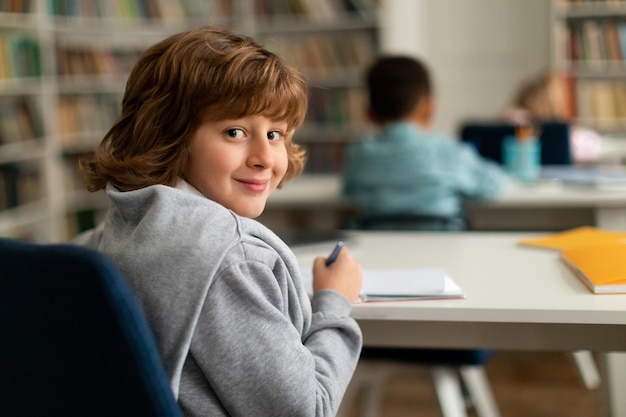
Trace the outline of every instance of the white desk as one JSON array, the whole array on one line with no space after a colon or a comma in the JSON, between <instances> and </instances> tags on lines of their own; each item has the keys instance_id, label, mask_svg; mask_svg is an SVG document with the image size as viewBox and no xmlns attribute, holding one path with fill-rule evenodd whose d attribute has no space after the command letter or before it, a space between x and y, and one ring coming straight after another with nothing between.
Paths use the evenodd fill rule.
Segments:
<instances>
[{"instance_id":1,"label":"white desk","mask_svg":"<svg viewBox=\"0 0 626 417\"><path fill-rule=\"evenodd\" d=\"M347 207L352 207L355 205L341 196L341 177L337 174L305 174L285 184L283 188L274 192L270 197L267 203L268 208L301 207L338 207L342 208Z\"/></svg>"},{"instance_id":2,"label":"white desk","mask_svg":"<svg viewBox=\"0 0 626 417\"><path fill-rule=\"evenodd\" d=\"M517 241L529 234L511 233L471 233L452 234L359 232L349 246L365 268L390 268L438 266L445 267L453 278L469 294L465 300L437 300L410 302L368 303L354 306L353 315L359 322L364 333L364 343L369 346L427 347L452 347L572 351L583 349L601 352L626 352L626 295L594 295L560 262L555 252L518 246ZM608 381L611 417L626 417L626 399L618 388L626 385L626 355L619 353L606 354L606 377ZM309 267L315 254L295 249L302 267Z\"/></svg>"},{"instance_id":3,"label":"white desk","mask_svg":"<svg viewBox=\"0 0 626 417\"><path fill-rule=\"evenodd\" d=\"M267 203L265 211L258 220L265 224L273 230L280 234L291 229L320 230L334 230L342 227L346 218L353 216L357 209L355 204L341 196L341 181L339 176L334 174L317 174L315 175L303 175L287 183L283 188L272 193Z\"/></svg>"},{"instance_id":4,"label":"white desk","mask_svg":"<svg viewBox=\"0 0 626 417\"><path fill-rule=\"evenodd\" d=\"M505 209L503 216L508 216L506 210L516 210L519 216L523 216L535 209L589 209L594 214L590 220L597 226L617 230L626 230L626 189L610 190L579 187L532 186L514 185L501 196L492 200L472 202L466 206L470 212L485 211L489 217L492 210ZM324 209L337 211L355 209L355 205L341 197L341 181L338 175L329 174L325 175L304 175L286 184L284 188L273 193L268 202L267 211L297 209L314 211ZM515 225L515 219L511 219L507 222ZM552 216L560 216L558 212Z\"/></svg>"},{"instance_id":5,"label":"white desk","mask_svg":"<svg viewBox=\"0 0 626 417\"><path fill-rule=\"evenodd\" d=\"M617 230L626 230L626 188L618 189L608 189L578 186L548 185L527 186L519 184L514 184L504 194L494 199L469 203L467 207L470 211L478 209L516 209L520 210L537 209L558 209L587 208L593 210L593 220L595 225L600 227Z\"/></svg>"}]
</instances>

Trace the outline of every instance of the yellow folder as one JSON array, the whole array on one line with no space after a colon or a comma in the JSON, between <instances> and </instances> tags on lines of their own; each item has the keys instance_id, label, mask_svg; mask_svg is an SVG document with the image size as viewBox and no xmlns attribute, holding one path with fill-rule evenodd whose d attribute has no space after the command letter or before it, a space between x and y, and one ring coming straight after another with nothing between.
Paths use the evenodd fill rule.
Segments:
<instances>
[{"instance_id":1,"label":"yellow folder","mask_svg":"<svg viewBox=\"0 0 626 417\"><path fill-rule=\"evenodd\" d=\"M561 250L615 243L626 243L626 232L619 232L588 226L584 226L565 231L532 238L525 239L519 242L520 245L531 246L552 249Z\"/></svg>"},{"instance_id":2,"label":"yellow folder","mask_svg":"<svg viewBox=\"0 0 626 417\"><path fill-rule=\"evenodd\" d=\"M561 253L561 258L574 273L580 279L596 294L617 293L626 293L626 243L603 244L563 250Z\"/></svg>"}]
</instances>

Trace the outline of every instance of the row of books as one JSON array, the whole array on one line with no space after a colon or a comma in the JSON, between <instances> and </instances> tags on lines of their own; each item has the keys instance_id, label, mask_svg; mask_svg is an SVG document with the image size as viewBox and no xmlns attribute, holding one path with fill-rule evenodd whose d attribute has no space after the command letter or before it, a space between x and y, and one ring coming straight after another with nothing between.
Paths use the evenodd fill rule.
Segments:
<instances>
[{"instance_id":1,"label":"row of books","mask_svg":"<svg viewBox=\"0 0 626 417\"><path fill-rule=\"evenodd\" d=\"M64 97L60 99L57 113L58 117L58 133L63 147L66 151L74 148L83 149L95 145L102 137L104 133L110 129L120 112L121 103L117 97L105 95L101 96L93 96L74 96Z\"/></svg>"},{"instance_id":2,"label":"row of books","mask_svg":"<svg viewBox=\"0 0 626 417\"><path fill-rule=\"evenodd\" d=\"M260 19L267 17L280 17L291 16L304 19L308 21L317 23L332 22L342 18L347 14L362 15L367 16L373 12L376 8L375 0L256 0L256 11Z\"/></svg>"},{"instance_id":3,"label":"row of books","mask_svg":"<svg viewBox=\"0 0 626 417\"><path fill-rule=\"evenodd\" d=\"M84 149L95 144L112 125L120 113L120 98L116 95L80 95L64 96L59 99L57 114L57 133L63 147L67 152L75 148ZM344 131L363 129L364 123L365 94L363 89L357 88L335 89L312 88L307 116L305 124L301 130L303 141L310 141L309 136L322 134L327 136L331 130ZM42 136L42 129L39 114L32 100L27 97L2 97L0 101L0 143L8 143L37 138Z\"/></svg>"},{"instance_id":4,"label":"row of books","mask_svg":"<svg viewBox=\"0 0 626 417\"><path fill-rule=\"evenodd\" d=\"M560 3L572 5L594 4L618 4L624 0L559 0Z\"/></svg>"},{"instance_id":5,"label":"row of books","mask_svg":"<svg viewBox=\"0 0 626 417\"><path fill-rule=\"evenodd\" d=\"M119 48L91 48L72 46L74 47L64 46L60 45L57 49L57 58L58 74L62 76L73 75L102 75L110 78L116 76L125 78L132 68L139 56L144 51L139 49Z\"/></svg>"},{"instance_id":6,"label":"row of books","mask_svg":"<svg viewBox=\"0 0 626 417\"><path fill-rule=\"evenodd\" d=\"M87 75L110 74L127 75L143 50L124 47L118 48L72 47L60 45L57 49L58 75ZM35 39L31 37L11 34L0 34L0 79L24 77L39 77L42 73L39 45Z\"/></svg>"},{"instance_id":7,"label":"row of books","mask_svg":"<svg viewBox=\"0 0 626 417\"><path fill-rule=\"evenodd\" d=\"M541 248L559 251L561 259L565 264L592 292L597 294L620 293L626 293L626 236L626 232L602 229L590 226L584 226L561 232L525 239L520 242L521 245Z\"/></svg>"},{"instance_id":8,"label":"row of books","mask_svg":"<svg viewBox=\"0 0 626 417\"><path fill-rule=\"evenodd\" d=\"M2 97L0 100L0 144L4 144L38 138L42 136L42 128L39 122L40 118L35 110L33 101L25 97Z\"/></svg>"},{"instance_id":9,"label":"row of books","mask_svg":"<svg viewBox=\"0 0 626 417\"><path fill-rule=\"evenodd\" d=\"M335 33L326 33L315 36L297 36L283 37L264 40L267 47L274 50L312 79L326 80L333 79L360 80L362 69L372 61L376 53L375 44L370 34L363 32L354 33L350 36L346 36L340 32Z\"/></svg>"},{"instance_id":10,"label":"row of books","mask_svg":"<svg viewBox=\"0 0 626 417\"><path fill-rule=\"evenodd\" d=\"M31 164L8 164L0 166L0 211L38 200L42 197L42 190L40 173L36 166Z\"/></svg>"},{"instance_id":11,"label":"row of books","mask_svg":"<svg viewBox=\"0 0 626 417\"><path fill-rule=\"evenodd\" d=\"M231 15L231 2L227 0L52 0L51 12L58 16L88 18L130 20L157 20L165 22L172 20L178 20L197 17L217 17Z\"/></svg>"},{"instance_id":12,"label":"row of books","mask_svg":"<svg viewBox=\"0 0 626 417\"><path fill-rule=\"evenodd\" d=\"M346 143L338 141L333 143L325 143L307 142L303 144L307 152L307 159L304 172L309 174L322 173L340 172L343 163Z\"/></svg>"},{"instance_id":13,"label":"row of books","mask_svg":"<svg viewBox=\"0 0 626 417\"><path fill-rule=\"evenodd\" d=\"M324 125L336 128L361 129L365 121L364 119L366 98L364 89L360 88L328 89L320 88L312 88L311 91L307 116L305 122L308 125Z\"/></svg>"},{"instance_id":14,"label":"row of books","mask_svg":"<svg viewBox=\"0 0 626 417\"><path fill-rule=\"evenodd\" d=\"M576 85L575 89L576 101L576 116L579 121L591 123L597 128L603 130L612 130L618 128L623 128L626 123L626 81L614 80L579 80Z\"/></svg>"},{"instance_id":15,"label":"row of books","mask_svg":"<svg viewBox=\"0 0 626 417\"><path fill-rule=\"evenodd\" d=\"M580 65L593 69L602 69L611 66L622 66L626 56L626 21L613 19L607 20L586 19L581 21L577 20L573 21L568 24L565 42L565 59L576 62Z\"/></svg>"},{"instance_id":16,"label":"row of books","mask_svg":"<svg viewBox=\"0 0 626 417\"><path fill-rule=\"evenodd\" d=\"M42 72L39 44L36 39L30 36L25 36L21 34L7 33L0 32L0 79L23 77L33 77L40 76Z\"/></svg>"},{"instance_id":17,"label":"row of books","mask_svg":"<svg viewBox=\"0 0 626 417\"><path fill-rule=\"evenodd\" d=\"M36 0L0 0L0 13L29 13L33 12L35 3Z\"/></svg>"},{"instance_id":18,"label":"row of books","mask_svg":"<svg viewBox=\"0 0 626 417\"><path fill-rule=\"evenodd\" d=\"M62 176L63 188L65 192L70 193L74 193L77 191L82 191L86 189L80 175L79 170L78 159L79 155L65 155L63 160L62 171Z\"/></svg>"},{"instance_id":19,"label":"row of books","mask_svg":"<svg viewBox=\"0 0 626 417\"><path fill-rule=\"evenodd\" d=\"M72 203L66 215L65 222L66 229L65 236L72 237L88 229L95 227L98 222L101 221L106 213L107 204L106 199L102 191L95 193L88 192L79 174L78 161L77 155L66 155L64 159L63 172L62 171L63 190L71 197Z\"/></svg>"},{"instance_id":20,"label":"row of books","mask_svg":"<svg viewBox=\"0 0 626 417\"><path fill-rule=\"evenodd\" d=\"M162 20L201 16L226 16L232 14L232 0L50 0L51 13L58 16L104 18L141 19L158 19ZM255 0L254 8L259 17L295 15L307 16L310 20L322 22L339 18L347 13L362 14L370 13L376 9L376 0ZM0 0L0 12L11 13L33 13L35 0Z\"/></svg>"}]
</instances>

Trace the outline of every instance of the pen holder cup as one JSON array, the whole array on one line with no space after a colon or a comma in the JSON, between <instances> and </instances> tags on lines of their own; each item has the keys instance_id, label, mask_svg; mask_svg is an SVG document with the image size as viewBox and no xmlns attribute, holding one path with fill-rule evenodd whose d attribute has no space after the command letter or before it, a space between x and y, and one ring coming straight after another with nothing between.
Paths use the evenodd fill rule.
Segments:
<instances>
[{"instance_id":1,"label":"pen holder cup","mask_svg":"<svg viewBox=\"0 0 626 417\"><path fill-rule=\"evenodd\" d=\"M541 145L538 140L534 137L519 139L513 136L508 136L504 138L502 152L502 160L506 171L514 177L523 182L532 182L536 180L539 174L541 165Z\"/></svg>"}]
</instances>

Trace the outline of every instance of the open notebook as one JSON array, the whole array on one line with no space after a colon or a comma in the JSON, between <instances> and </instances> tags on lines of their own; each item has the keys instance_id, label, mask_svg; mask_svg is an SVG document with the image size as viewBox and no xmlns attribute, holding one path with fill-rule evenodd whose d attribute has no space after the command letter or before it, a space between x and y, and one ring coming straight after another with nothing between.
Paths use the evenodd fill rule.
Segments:
<instances>
[{"instance_id":1,"label":"open notebook","mask_svg":"<svg viewBox=\"0 0 626 417\"><path fill-rule=\"evenodd\" d=\"M363 269L363 281L361 301L388 301L456 298L466 298L465 294L459 285L448 275L447 271L441 268L409 268L405 269ZM310 295L313 293L312 274L310 270L302 270L302 276Z\"/></svg>"}]
</instances>

